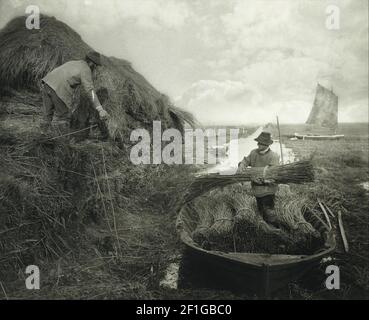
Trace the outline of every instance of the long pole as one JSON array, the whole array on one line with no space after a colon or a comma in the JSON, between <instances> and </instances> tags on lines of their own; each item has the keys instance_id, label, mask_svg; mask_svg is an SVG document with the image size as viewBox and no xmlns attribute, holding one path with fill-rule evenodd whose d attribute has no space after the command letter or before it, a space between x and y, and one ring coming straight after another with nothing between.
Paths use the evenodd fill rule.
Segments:
<instances>
[{"instance_id":1,"label":"long pole","mask_svg":"<svg viewBox=\"0 0 369 320\"><path fill-rule=\"evenodd\" d=\"M68 136L78 133L91 129L98 126L96 123L95 125L93 125L89 127L76 131L65 134L51 138L46 140L47 141L49 141L54 140L59 138Z\"/></svg>"},{"instance_id":2,"label":"long pole","mask_svg":"<svg viewBox=\"0 0 369 320\"><path fill-rule=\"evenodd\" d=\"M278 115L277 117L277 124L279 136L279 142L280 146L281 160L283 166L284 163L282 148L282 143L280 131L279 120Z\"/></svg>"}]
</instances>

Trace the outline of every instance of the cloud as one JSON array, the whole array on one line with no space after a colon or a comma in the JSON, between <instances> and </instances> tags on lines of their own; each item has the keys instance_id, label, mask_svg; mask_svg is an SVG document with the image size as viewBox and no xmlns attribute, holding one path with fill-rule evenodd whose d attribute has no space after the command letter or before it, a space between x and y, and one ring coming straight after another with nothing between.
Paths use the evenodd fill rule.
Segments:
<instances>
[{"instance_id":1,"label":"cloud","mask_svg":"<svg viewBox=\"0 0 369 320\"><path fill-rule=\"evenodd\" d=\"M339 97L339 120L344 121L361 121L368 112L368 0L287 1L261 0L255 1L233 0L108 0L104 1L90 0L79 1L71 0L54 1L46 0L0 0L0 27L13 16L24 12L26 4L38 4L44 12L53 15L67 23L79 33L86 42L106 55L112 55L130 60L136 69L160 90L179 101L184 108L190 109L207 121L240 121L248 118L244 111L251 113L251 106L255 106L254 119L267 117L278 112L282 121L305 121L312 104L317 82L335 90ZM326 6L335 3L340 10L340 30L328 30L325 25L327 16ZM236 111L244 116L235 118ZM260 108L266 112L264 117Z\"/></svg>"},{"instance_id":2,"label":"cloud","mask_svg":"<svg viewBox=\"0 0 369 320\"><path fill-rule=\"evenodd\" d=\"M280 117L288 122L304 122L311 107L317 82L335 90L339 97L339 120L344 121L362 121L367 118L368 110L368 34L367 1L354 1L336 2L341 14L341 29L334 31L328 30L325 25L327 1L259 1L251 3L239 0L233 2L232 8L218 17L222 28L216 27L214 17L198 36L203 37L204 45L215 51L205 63L211 71L206 77L227 84L227 80L253 87L253 91L262 97L260 103L268 114L283 113ZM197 109L214 110L213 105L222 99L213 100L213 95L206 104L199 93L190 99L187 107L202 115ZM228 105L232 105L234 109L241 110L241 105L255 106L255 114L259 113L258 105L240 100L238 108L236 102L227 100L227 94L223 96L224 109ZM227 115L219 109L222 115L219 119L234 119L233 115ZM200 81L193 85L201 88ZM194 95L192 86L188 91ZM211 117L204 112L204 117Z\"/></svg>"},{"instance_id":3,"label":"cloud","mask_svg":"<svg viewBox=\"0 0 369 320\"><path fill-rule=\"evenodd\" d=\"M111 28L115 28L120 25L126 20L130 20L134 23L141 27L158 29L165 28L178 28L183 26L190 14L190 9L185 1L151 0L106 0L102 1L90 0L79 1L71 0L49 1L51 0L18 0L13 3L12 0L3 0L7 5L8 9L8 13L24 14L25 7L29 5L36 5L40 7L41 12L55 16L74 25L81 23L93 29L105 30ZM2 16L2 20L7 19Z\"/></svg>"},{"instance_id":4,"label":"cloud","mask_svg":"<svg viewBox=\"0 0 369 320\"><path fill-rule=\"evenodd\" d=\"M283 120L287 123L304 122L310 110L310 101L299 100L273 101L262 88L254 86L244 82L227 80L225 81L203 80L194 84L180 97L175 101L179 106L184 106L196 116L201 123L208 124L220 123L227 124L254 123L263 123L275 120L276 114L284 114Z\"/></svg>"}]
</instances>

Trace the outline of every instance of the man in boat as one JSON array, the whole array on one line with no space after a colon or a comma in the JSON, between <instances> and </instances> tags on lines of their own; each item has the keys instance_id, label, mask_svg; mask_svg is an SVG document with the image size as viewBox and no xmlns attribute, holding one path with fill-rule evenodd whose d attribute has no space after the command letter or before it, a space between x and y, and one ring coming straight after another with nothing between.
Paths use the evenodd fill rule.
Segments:
<instances>
[{"instance_id":1,"label":"man in boat","mask_svg":"<svg viewBox=\"0 0 369 320\"><path fill-rule=\"evenodd\" d=\"M73 97L78 86L82 85L93 107L99 116L100 120L105 121L109 116L102 106L95 91L93 83L93 72L96 70L97 66L101 66L101 58L99 53L92 51L87 54L84 60L80 60L70 61L58 67L50 72L42 79L41 90L43 101L43 120L41 124L41 130L46 131L50 129L55 114L55 118L53 123L60 133L65 133L69 131L72 116L75 111L73 107Z\"/></svg>"},{"instance_id":2,"label":"man in boat","mask_svg":"<svg viewBox=\"0 0 369 320\"><path fill-rule=\"evenodd\" d=\"M256 139L258 148L251 151L252 152L239 163L237 173L241 173L249 167L264 167L268 166L279 165L279 155L271 150L270 146L273 142L270 132L262 132ZM251 183L253 195L256 197L257 205L259 213L262 215L264 220L269 223L278 227L276 220L276 215L274 210L275 196L278 186L273 181L260 178L256 178Z\"/></svg>"}]
</instances>

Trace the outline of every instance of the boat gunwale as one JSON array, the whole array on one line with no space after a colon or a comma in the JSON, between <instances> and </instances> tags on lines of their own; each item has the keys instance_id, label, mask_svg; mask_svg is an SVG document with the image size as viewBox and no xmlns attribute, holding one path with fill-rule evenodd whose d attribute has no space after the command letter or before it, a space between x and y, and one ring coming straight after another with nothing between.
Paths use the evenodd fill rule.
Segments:
<instances>
[{"instance_id":1,"label":"boat gunwale","mask_svg":"<svg viewBox=\"0 0 369 320\"><path fill-rule=\"evenodd\" d=\"M262 253L252 253L242 252L237 254L244 257L247 260L248 257L260 257L261 261L263 259L267 260L263 263L257 263L250 261L245 261L243 259L235 257L233 253L229 252L224 252L204 249L197 245L184 228L179 221L181 218L182 211L183 207L182 206L177 219L177 231L179 234L182 242L189 247L197 251L210 256L214 256L222 259L231 260L234 262L258 268L263 268L266 266L273 270L278 270L316 260L320 259L332 253L336 248L336 241L333 230L328 231L327 239L324 244L328 248L319 252L308 255L285 255ZM276 258L276 261L271 264L269 260L272 258ZM268 255L268 259L264 258ZM285 259L281 259L282 255Z\"/></svg>"},{"instance_id":2,"label":"boat gunwale","mask_svg":"<svg viewBox=\"0 0 369 320\"><path fill-rule=\"evenodd\" d=\"M342 134L327 135L311 134L306 134L294 133L294 137L298 138L299 139L308 139L315 140L313 139L331 140L343 138L346 136Z\"/></svg>"}]
</instances>

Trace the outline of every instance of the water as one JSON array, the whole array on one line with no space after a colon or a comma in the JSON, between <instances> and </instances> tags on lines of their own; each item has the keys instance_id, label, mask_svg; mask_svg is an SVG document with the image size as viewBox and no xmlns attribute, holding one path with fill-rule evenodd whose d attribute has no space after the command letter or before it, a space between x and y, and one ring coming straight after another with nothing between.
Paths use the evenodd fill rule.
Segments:
<instances>
[{"instance_id":1,"label":"water","mask_svg":"<svg viewBox=\"0 0 369 320\"><path fill-rule=\"evenodd\" d=\"M239 161L240 163L244 157L250 154L253 149L257 148L257 143L254 139L260 135L260 134L265 128L261 126L248 136L244 138L240 138L236 140L232 140L224 146L218 146L218 148L224 148L228 150L232 144L238 144L238 152L226 152L225 156L219 159L220 163L206 170L206 174L207 173L234 174L237 170ZM288 148L282 143L283 164L295 162L297 160L296 156L293 152L292 149ZM274 140L274 142L269 148L280 156L280 162L281 160L281 149L279 140Z\"/></svg>"}]
</instances>

